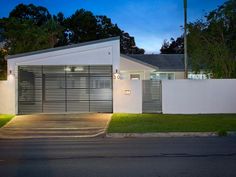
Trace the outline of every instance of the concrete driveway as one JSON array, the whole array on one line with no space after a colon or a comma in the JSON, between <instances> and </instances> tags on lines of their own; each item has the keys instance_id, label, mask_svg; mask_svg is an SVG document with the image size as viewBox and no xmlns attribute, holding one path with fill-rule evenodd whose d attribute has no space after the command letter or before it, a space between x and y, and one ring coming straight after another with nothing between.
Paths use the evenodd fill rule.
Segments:
<instances>
[{"instance_id":1,"label":"concrete driveway","mask_svg":"<svg viewBox=\"0 0 236 177\"><path fill-rule=\"evenodd\" d=\"M56 138L79 137L95 137L104 135L112 114L92 113L82 113L80 114L48 114L26 115L21 115L17 116L13 119L6 125L0 129L0 138L14 139L35 138Z\"/></svg>"}]
</instances>

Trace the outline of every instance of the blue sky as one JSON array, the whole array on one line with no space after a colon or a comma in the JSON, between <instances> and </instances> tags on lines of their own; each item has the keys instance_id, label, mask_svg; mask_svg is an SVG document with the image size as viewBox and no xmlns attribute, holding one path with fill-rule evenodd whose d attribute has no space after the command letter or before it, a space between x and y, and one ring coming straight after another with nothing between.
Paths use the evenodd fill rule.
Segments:
<instances>
[{"instance_id":1,"label":"blue sky","mask_svg":"<svg viewBox=\"0 0 236 177\"><path fill-rule=\"evenodd\" d=\"M96 15L106 15L112 19L113 23L117 23L120 28L126 31L135 38L137 46L144 48L147 53L158 53L163 41L172 37L176 37L182 34L181 26L183 25L183 0L109 0L0 0L0 17L7 17L9 13L17 4L22 3L28 4L31 3L47 7L51 14L55 14L61 11L67 16L70 16L77 9L83 8L91 11ZM227 0L188 0L188 21L193 21L203 17L205 13L216 8Z\"/></svg>"}]
</instances>

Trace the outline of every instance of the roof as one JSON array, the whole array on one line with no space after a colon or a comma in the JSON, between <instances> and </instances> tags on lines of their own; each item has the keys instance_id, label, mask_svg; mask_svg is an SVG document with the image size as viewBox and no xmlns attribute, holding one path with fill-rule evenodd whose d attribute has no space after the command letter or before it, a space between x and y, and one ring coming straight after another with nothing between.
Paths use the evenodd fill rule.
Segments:
<instances>
[{"instance_id":1,"label":"roof","mask_svg":"<svg viewBox=\"0 0 236 177\"><path fill-rule=\"evenodd\" d=\"M131 58L139 62L145 63L154 67L158 68L158 70L163 71L184 71L184 55L182 54L134 54L132 55L126 55L129 57L127 57L128 59Z\"/></svg>"},{"instance_id":2,"label":"roof","mask_svg":"<svg viewBox=\"0 0 236 177\"><path fill-rule=\"evenodd\" d=\"M73 48L78 47L89 45L100 43L102 43L115 40L120 40L120 37L113 37L109 38L103 39L92 41L86 42L75 44L64 46L53 48L46 49L30 52L24 53L13 55L11 55L7 56L7 59L9 59L21 57L32 55L45 53L50 52L61 50Z\"/></svg>"},{"instance_id":3,"label":"roof","mask_svg":"<svg viewBox=\"0 0 236 177\"><path fill-rule=\"evenodd\" d=\"M137 59L133 57L127 56L129 55L120 54L120 56L124 58L135 62L143 65L154 69L158 70L160 69L156 66L150 64Z\"/></svg>"}]
</instances>

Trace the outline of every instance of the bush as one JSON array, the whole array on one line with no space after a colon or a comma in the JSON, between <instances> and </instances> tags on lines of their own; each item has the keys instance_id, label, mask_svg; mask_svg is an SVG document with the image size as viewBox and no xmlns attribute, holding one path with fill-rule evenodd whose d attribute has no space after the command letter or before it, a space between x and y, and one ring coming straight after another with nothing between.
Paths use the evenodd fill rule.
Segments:
<instances>
[{"instance_id":1,"label":"bush","mask_svg":"<svg viewBox=\"0 0 236 177\"><path fill-rule=\"evenodd\" d=\"M7 80L7 63L5 59L4 59L7 54L7 50L6 50L2 48L0 50L0 80Z\"/></svg>"},{"instance_id":2,"label":"bush","mask_svg":"<svg viewBox=\"0 0 236 177\"><path fill-rule=\"evenodd\" d=\"M218 131L218 136L219 136L223 137L221 136L227 136L227 131L223 130L219 130L221 131Z\"/></svg>"}]
</instances>

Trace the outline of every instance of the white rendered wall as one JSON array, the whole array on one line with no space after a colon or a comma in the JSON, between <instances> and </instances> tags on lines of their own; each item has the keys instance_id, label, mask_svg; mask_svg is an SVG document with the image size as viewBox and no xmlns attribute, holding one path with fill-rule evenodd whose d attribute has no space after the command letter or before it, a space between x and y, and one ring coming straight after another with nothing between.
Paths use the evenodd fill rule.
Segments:
<instances>
[{"instance_id":1,"label":"white rendered wall","mask_svg":"<svg viewBox=\"0 0 236 177\"><path fill-rule=\"evenodd\" d=\"M142 81L138 80L114 80L113 85L113 112L116 113L142 113ZM130 91L130 94L127 94L127 91Z\"/></svg>"},{"instance_id":2,"label":"white rendered wall","mask_svg":"<svg viewBox=\"0 0 236 177\"><path fill-rule=\"evenodd\" d=\"M13 75L9 75L7 81L0 81L0 114L16 114L16 102L15 97L16 99L15 92L15 80Z\"/></svg>"},{"instance_id":3,"label":"white rendered wall","mask_svg":"<svg viewBox=\"0 0 236 177\"><path fill-rule=\"evenodd\" d=\"M164 114L200 114L223 113L236 113L236 79L226 79L224 80L168 80L162 81L162 108Z\"/></svg>"},{"instance_id":4,"label":"white rendered wall","mask_svg":"<svg viewBox=\"0 0 236 177\"><path fill-rule=\"evenodd\" d=\"M54 51L32 55L19 57L17 58L8 59L8 66L13 72L17 67L15 66L26 65L113 65L113 69L114 73L116 69L120 70L120 46L119 41L118 39L113 41L109 41L88 45L65 49ZM17 71L14 72L17 73Z\"/></svg>"}]
</instances>

